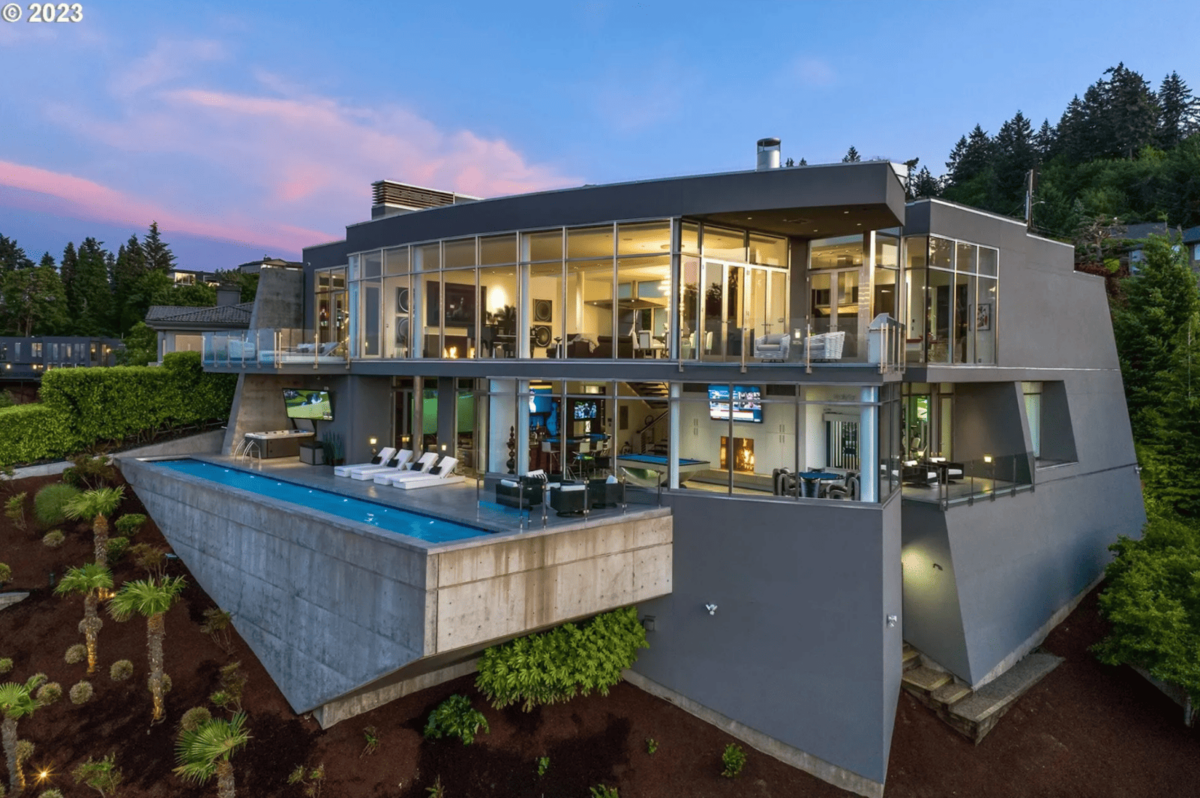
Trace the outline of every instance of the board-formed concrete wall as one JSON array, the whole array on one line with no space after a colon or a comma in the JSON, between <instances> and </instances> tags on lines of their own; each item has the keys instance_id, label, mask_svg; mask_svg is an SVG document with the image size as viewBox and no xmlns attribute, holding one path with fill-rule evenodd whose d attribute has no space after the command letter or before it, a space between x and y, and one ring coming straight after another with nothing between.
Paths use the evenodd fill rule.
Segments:
<instances>
[{"instance_id":1,"label":"board-formed concrete wall","mask_svg":"<svg viewBox=\"0 0 1200 798\"><path fill-rule=\"evenodd\" d=\"M451 544L430 544L155 466L152 461L123 461L122 470L149 513L201 586L222 608L232 613L234 624L297 712L306 712L373 683L419 660L501 641L539 629L665 595L671 591L672 519L666 510L562 529L481 537Z\"/></svg>"}]
</instances>

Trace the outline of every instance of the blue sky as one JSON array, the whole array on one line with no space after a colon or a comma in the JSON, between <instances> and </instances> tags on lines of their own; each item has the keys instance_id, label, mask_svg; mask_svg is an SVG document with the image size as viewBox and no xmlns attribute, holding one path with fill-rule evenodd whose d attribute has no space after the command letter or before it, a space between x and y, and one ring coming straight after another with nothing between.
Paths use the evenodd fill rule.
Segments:
<instances>
[{"instance_id":1,"label":"blue sky","mask_svg":"<svg viewBox=\"0 0 1200 798\"><path fill-rule=\"evenodd\" d=\"M758 137L781 136L784 156L816 163L838 161L853 144L864 158L919 159L938 175L954 142L978 122L991 134L1019 108L1036 122L1056 122L1067 102L1120 60L1156 85L1173 69L1200 92L1200 57L1192 43L1200 26L1200 3L1020 2L569 3L239 2L174 3L94 0L82 3L84 20L74 24L0 23L0 233L16 238L33 258L93 234L112 248L156 219L185 267L213 269L268 254L294 258L305 245L342 237L344 226L369 217L370 182L384 178L486 196L573 185L751 168Z\"/></svg>"}]
</instances>

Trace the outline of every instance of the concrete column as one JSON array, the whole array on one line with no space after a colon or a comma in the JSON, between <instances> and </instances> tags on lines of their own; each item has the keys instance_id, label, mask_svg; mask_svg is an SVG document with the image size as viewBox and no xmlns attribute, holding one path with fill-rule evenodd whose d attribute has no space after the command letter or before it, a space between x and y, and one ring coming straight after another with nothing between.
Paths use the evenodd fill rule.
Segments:
<instances>
[{"instance_id":1,"label":"concrete column","mask_svg":"<svg viewBox=\"0 0 1200 798\"><path fill-rule=\"evenodd\" d=\"M456 379L452 377L439 377L437 381L437 406L438 410L437 423L438 453L444 456L456 457L457 433L457 402Z\"/></svg>"},{"instance_id":2,"label":"concrete column","mask_svg":"<svg viewBox=\"0 0 1200 798\"><path fill-rule=\"evenodd\" d=\"M518 382L517 410L516 441L517 467L516 474L524 474L529 471L529 431L530 427L529 398L530 386L528 381L523 380ZM528 340L526 336L526 349L528 346ZM518 330L524 329L518 326Z\"/></svg>"},{"instance_id":3,"label":"concrete column","mask_svg":"<svg viewBox=\"0 0 1200 798\"><path fill-rule=\"evenodd\" d=\"M860 480L861 500L865 502L874 502L878 500L879 463L878 452L878 408L874 403L878 401L878 389L873 386L866 386L861 389L861 401L873 403L861 407L859 428L860 452Z\"/></svg>"},{"instance_id":4,"label":"concrete column","mask_svg":"<svg viewBox=\"0 0 1200 798\"><path fill-rule=\"evenodd\" d=\"M669 410L669 488L679 489L679 464L680 420L681 410L679 401L681 394L681 383L671 382L669 386L669 395L670 399Z\"/></svg>"},{"instance_id":5,"label":"concrete column","mask_svg":"<svg viewBox=\"0 0 1200 798\"><path fill-rule=\"evenodd\" d=\"M490 394L488 403L489 421L488 425L489 431L487 472L504 474L508 471L506 464L508 453L507 445L510 433L510 429L514 429L517 422L515 389L517 383L512 379L491 380L489 384Z\"/></svg>"}]
</instances>

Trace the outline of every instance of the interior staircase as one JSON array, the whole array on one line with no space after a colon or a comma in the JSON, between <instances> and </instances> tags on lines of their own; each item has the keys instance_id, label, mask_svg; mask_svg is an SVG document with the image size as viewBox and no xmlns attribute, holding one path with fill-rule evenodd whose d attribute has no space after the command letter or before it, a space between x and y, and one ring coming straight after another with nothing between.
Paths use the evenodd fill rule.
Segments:
<instances>
[{"instance_id":1,"label":"interior staircase","mask_svg":"<svg viewBox=\"0 0 1200 798\"><path fill-rule=\"evenodd\" d=\"M1062 662L1062 658L1035 650L999 677L975 691L951 674L926 664L921 654L909 644L904 643L902 688L934 712L953 729L977 744L996 726L999 720L1019 698Z\"/></svg>"},{"instance_id":2,"label":"interior staircase","mask_svg":"<svg viewBox=\"0 0 1200 798\"><path fill-rule=\"evenodd\" d=\"M667 383L663 382L630 382L626 384L639 397L647 400L660 399L667 399L669 394Z\"/></svg>"}]
</instances>

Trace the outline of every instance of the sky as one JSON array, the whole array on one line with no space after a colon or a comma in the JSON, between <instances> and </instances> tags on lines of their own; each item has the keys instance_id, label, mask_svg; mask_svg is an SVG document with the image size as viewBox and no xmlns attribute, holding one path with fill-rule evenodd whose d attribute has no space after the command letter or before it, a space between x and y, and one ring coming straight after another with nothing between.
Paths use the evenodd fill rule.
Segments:
<instances>
[{"instance_id":1,"label":"sky","mask_svg":"<svg viewBox=\"0 0 1200 798\"><path fill-rule=\"evenodd\" d=\"M1068 102L1121 60L1156 86L1174 69L1200 94L1200 52L1191 44L1200 28L1200 2L1168 0L1137 5L1111 2L692 2L684 3L552 2L158 2L88 0L79 22L34 23L24 2L21 21L0 24L0 233L16 240L33 259L93 235L112 249L156 220L184 268L213 270L268 255L298 260L303 247L344 237L345 226L370 218L370 184L382 178L485 197L572 186L754 168L756 139L780 136L783 156L812 164L839 161L852 144L863 158L912 159L940 176L953 143L977 123L992 134L1019 109L1035 121L1057 121Z\"/></svg>"}]
</instances>

